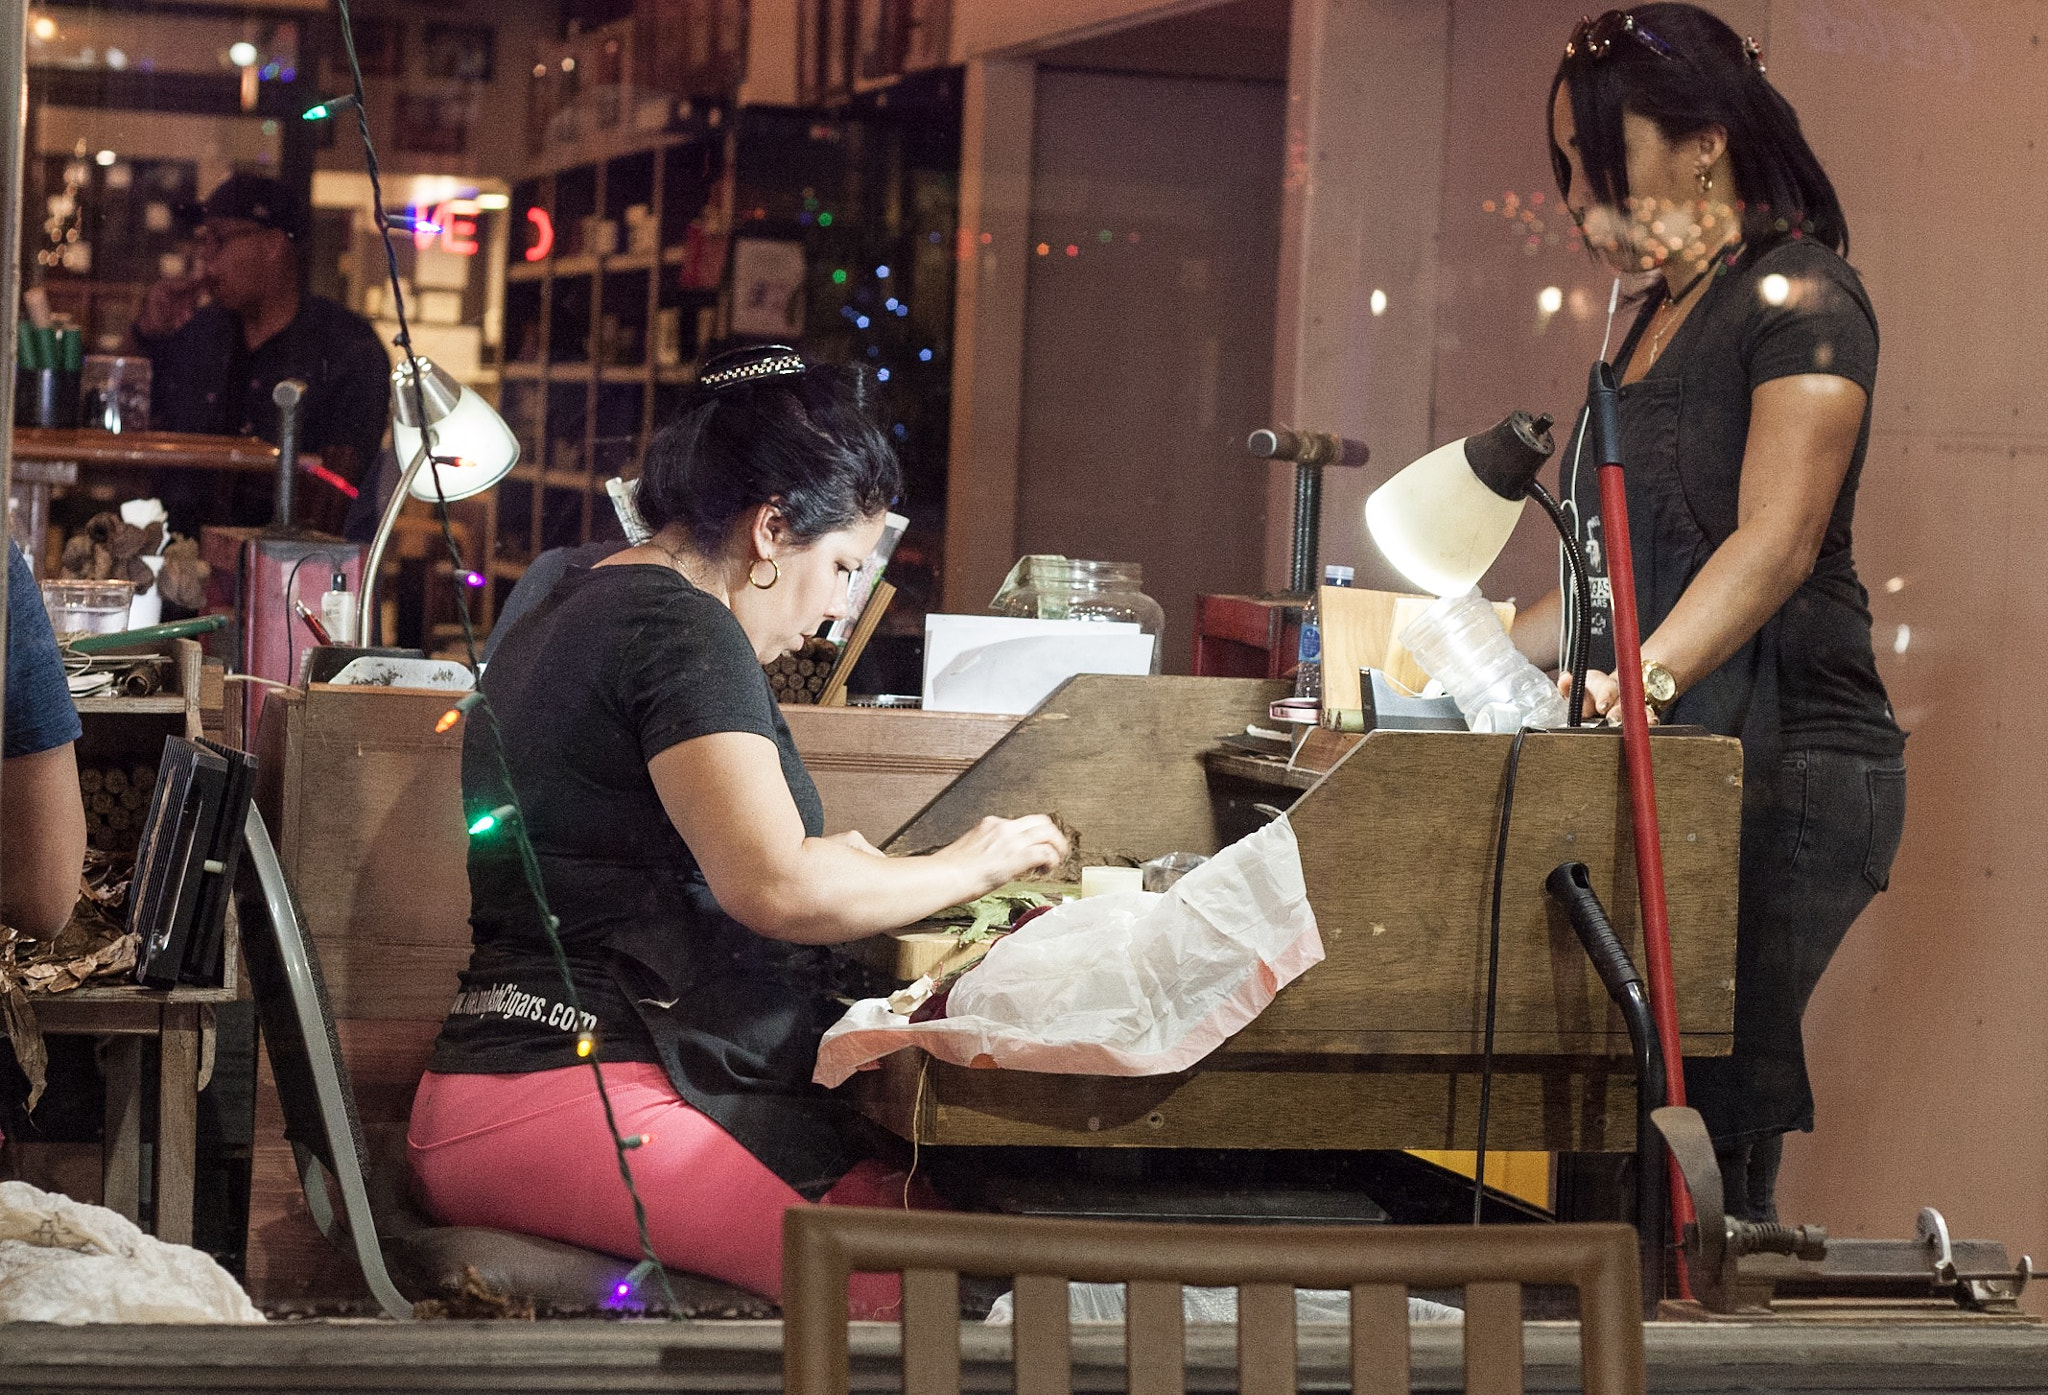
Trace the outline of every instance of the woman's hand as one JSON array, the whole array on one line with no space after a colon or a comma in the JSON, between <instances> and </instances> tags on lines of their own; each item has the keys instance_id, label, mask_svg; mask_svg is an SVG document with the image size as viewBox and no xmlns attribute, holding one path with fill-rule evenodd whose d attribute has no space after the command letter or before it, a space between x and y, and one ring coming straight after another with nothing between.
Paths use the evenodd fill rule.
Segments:
<instances>
[{"instance_id":1,"label":"woman's hand","mask_svg":"<svg viewBox=\"0 0 2048 1395\"><path fill-rule=\"evenodd\" d=\"M1585 716L1601 717L1616 725L1620 724L1619 707L1621 692L1619 682L1611 673L1589 669L1581 714ZM1568 703L1571 699L1572 681L1570 672L1564 672L1558 676L1558 685ZM1659 716L1655 709L1646 705L1645 709L1650 726L1659 724Z\"/></svg>"},{"instance_id":2,"label":"woman's hand","mask_svg":"<svg viewBox=\"0 0 2048 1395\"><path fill-rule=\"evenodd\" d=\"M1036 815L1015 819L986 816L969 832L933 856L957 861L973 869L985 892L1031 874L1053 870L1066 858L1069 840L1048 816Z\"/></svg>"}]
</instances>

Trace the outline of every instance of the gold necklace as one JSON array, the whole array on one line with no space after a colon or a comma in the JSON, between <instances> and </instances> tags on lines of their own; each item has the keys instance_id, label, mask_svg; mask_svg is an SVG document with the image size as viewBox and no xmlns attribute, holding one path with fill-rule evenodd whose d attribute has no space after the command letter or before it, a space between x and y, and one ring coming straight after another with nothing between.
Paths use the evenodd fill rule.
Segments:
<instances>
[{"instance_id":1,"label":"gold necklace","mask_svg":"<svg viewBox=\"0 0 2048 1395\"><path fill-rule=\"evenodd\" d=\"M1658 326L1651 337L1646 370L1656 362L1664 337L1676 322L1674 318L1667 317L1666 312L1679 306L1689 299L1724 265L1732 266L1739 257L1745 241L1737 238L1731 244L1725 243L1710 257L1704 269L1674 298L1667 289L1665 299L1656 312Z\"/></svg>"},{"instance_id":2,"label":"gold necklace","mask_svg":"<svg viewBox=\"0 0 2048 1395\"><path fill-rule=\"evenodd\" d=\"M1677 321L1677 317L1666 314L1691 298L1705 282L1714 268L1711 262L1677 297L1671 296L1667 288L1666 297L1656 313L1658 326L1651 337L1646 367L1654 365L1660 352L1664 336Z\"/></svg>"}]
</instances>

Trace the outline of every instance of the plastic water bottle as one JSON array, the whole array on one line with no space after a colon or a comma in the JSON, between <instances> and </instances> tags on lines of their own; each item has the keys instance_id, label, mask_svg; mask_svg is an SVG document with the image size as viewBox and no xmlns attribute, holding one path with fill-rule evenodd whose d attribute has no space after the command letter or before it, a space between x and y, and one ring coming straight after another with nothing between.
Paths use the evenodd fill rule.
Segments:
<instances>
[{"instance_id":1,"label":"plastic water bottle","mask_svg":"<svg viewBox=\"0 0 2048 1395\"><path fill-rule=\"evenodd\" d=\"M1568 710L1560 690L1515 649L1491 604L1475 589L1464 595L1437 600L1401 632L1400 639L1426 671L1445 686L1474 732L1512 732L1522 726L1556 728L1567 724Z\"/></svg>"},{"instance_id":2,"label":"plastic water bottle","mask_svg":"<svg viewBox=\"0 0 2048 1395\"><path fill-rule=\"evenodd\" d=\"M1320 700L1322 696L1321 641L1318 596L1312 592L1304 609L1299 638L1295 684L1295 697ZM1354 568L1330 563L1325 567L1324 585L1349 588L1353 583Z\"/></svg>"}]
</instances>

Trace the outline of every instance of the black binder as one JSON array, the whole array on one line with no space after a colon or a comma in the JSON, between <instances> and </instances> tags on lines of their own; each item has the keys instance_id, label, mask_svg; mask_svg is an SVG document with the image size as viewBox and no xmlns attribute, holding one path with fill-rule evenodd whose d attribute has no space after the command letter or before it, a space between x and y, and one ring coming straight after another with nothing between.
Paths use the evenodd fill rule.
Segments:
<instances>
[{"instance_id":1,"label":"black binder","mask_svg":"<svg viewBox=\"0 0 2048 1395\"><path fill-rule=\"evenodd\" d=\"M224 918L240 856L244 823L252 789L255 762L245 753L211 743L167 738L130 889L128 927L140 936L136 979L147 987L168 988L181 982L218 986L223 976Z\"/></svg>"}]
</instances>

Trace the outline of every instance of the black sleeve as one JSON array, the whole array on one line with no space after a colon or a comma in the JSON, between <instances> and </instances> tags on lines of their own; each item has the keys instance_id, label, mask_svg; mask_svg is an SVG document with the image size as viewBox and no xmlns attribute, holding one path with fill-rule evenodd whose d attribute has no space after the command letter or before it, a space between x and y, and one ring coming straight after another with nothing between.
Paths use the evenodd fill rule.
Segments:
<instances>
[{"instance_id":1,"label":"black sleeve","mask_svg":"<svg viewBox=\"0 0 2048 1395\"><path fill-rule=\"evenodd\" d=\"M1854 270L1827 248L1790 242L1765 254L1757 269L1756 298L1744 327L1743 356L1750 388L1778 378L1815 373L1844 377L1873 392L1878 360L1878 335L1874 315Z\"/></svg>"},{"instance_id":2,"label":"black sleeve","mask_svg":"<svg viewBox=\"0 0 2048 1395\"><path fill-rule=\"evenodd\" d=\"M20 548L10 539L8 545L8 626L5 660L4 756L9 759L41 752L80 739L81 725L65 679L63 663L37 583Z\"/></svg>"},{"instance_id":3,"label":"black sleeve","mask_svg":"<svg viewBox=\"0 0 2048 1395\"><path fill-rule=\"evenodd\" d=\"M317 402L318 421L310 423L305 439L307 449L323 456L322 464L353 483L367 485L384 436L390 412L390 360L375 332L359 320L356 329L336 351L330 366L332 374Z\"/></svg>"},{"instance_id":4,"label":"black sleeve","mask_svg":"<svg viewBox=\"0 0 2048 1395\"><path fill-rule=\"evenodd\" d=\"M774 740L776 711L764 672L736 618L717 600L696 592L677 592L675 597L635 616L623 654L620 683L628 715L640 740L643 760L698 736L722 732L749 732Z\"/></svg>"}]
</instances>

